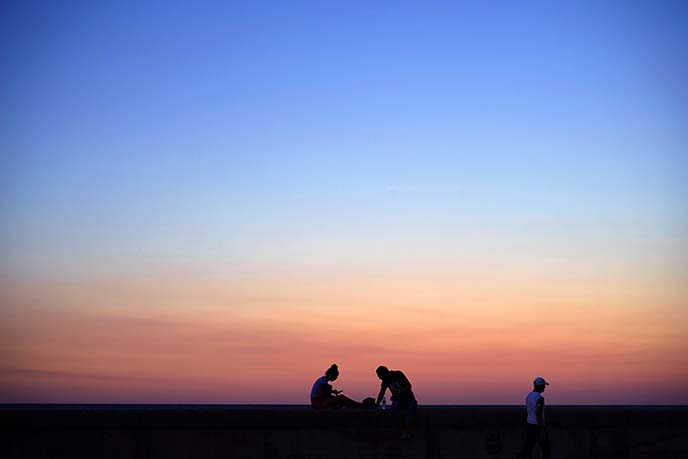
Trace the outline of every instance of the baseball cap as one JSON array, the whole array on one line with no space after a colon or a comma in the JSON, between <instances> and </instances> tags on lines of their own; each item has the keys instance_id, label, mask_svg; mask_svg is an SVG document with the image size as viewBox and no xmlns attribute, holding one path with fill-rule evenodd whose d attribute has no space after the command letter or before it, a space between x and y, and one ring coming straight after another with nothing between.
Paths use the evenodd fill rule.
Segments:
<instances>
[{"instance_id":1,"label":"baseball cap","mask_svg":"<svg viewBox=\"0 0 688 459\"><path fill-rule=\"evenodd\" d=\"M544 378L540 377L536 377L533 382L534 382L535 385L549 385L549 384Z\"/></svg>"}]
</instances>

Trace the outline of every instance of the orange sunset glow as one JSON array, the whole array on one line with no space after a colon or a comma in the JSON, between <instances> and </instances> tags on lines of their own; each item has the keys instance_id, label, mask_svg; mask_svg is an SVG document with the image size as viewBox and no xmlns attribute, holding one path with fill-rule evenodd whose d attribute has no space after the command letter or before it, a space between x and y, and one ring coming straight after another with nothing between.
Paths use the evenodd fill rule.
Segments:
<instances>
[{"instance_id":1,"label":"orange sunset glow","mask_svg":"<svg viewBox=\"0 0 688 459\"><path fill-rule=\"evenodd\" d=\"M0 380L5 401L87 402L306 403L310 383L333 361L343 370L337 385L356 399L375 394L377 384L373 368L382 363L405 369L425 403L509 403L516 400L534 374L545 373L553 382L550 398L559 403L665 402L685 399L688 376L683 360L686 349L686 310L680 307L683 298L660 281L615 283L612 278L591 285L584 279L560 281L560 273L517 273L510 279L473 273L419 272L392 270L363 275L324 270L251 278L249 274L217 278L158 274L144 278L81 282L12 283L3 285L4 368Z\"/></svg>"}]
</instances>

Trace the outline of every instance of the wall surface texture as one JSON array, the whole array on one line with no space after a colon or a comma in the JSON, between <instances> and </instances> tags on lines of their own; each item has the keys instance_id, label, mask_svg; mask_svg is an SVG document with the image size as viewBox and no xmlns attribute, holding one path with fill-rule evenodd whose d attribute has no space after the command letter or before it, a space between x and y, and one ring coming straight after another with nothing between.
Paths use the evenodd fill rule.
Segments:
<instances>
[{"instance_id":1,"label":"wall surface texture","mask_svg":"<svg viewBox=\"0 0 688 459\"><path fill-rule=\"evenodd\" d=\"M514 458L523 440L524 411L522 407L500 406L419 406L418 417L412 438L402 440L397 417L392 411L360 411L316 412L307 407L293 406L44 406L0 405L0 457L11 459L56 458L166 458L267 458L271 459L352 458ZM647 458L688 459L688 407L611 407L553 406L546 409L553 455L557 459L584 458L636 459ZM541 457L536 446L534 458Z\"/></svg>"}]
</instances>

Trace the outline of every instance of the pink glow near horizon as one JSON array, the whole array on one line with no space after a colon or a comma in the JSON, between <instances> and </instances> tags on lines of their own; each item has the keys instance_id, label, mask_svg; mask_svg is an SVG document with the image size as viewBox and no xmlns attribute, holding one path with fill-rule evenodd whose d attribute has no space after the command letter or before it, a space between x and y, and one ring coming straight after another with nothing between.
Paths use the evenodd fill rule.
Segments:
<instances>
[{"instance_id":1,"label":"pink glow near horizon","mask_svg":"<svg viewBox=\"0 0 688 459\"><path fill-rule=\"evenodd\" d=\"M312 275L309 281L240 283L233 287L210 281L173 282L169 279L150 279L150 283L131 281L80 283L54 282L4 284L3 353L0 389L1 402L243 403L307 403L311 383L333 362L340 364L341 376L334 384L356 399L374 395L379 383L373 371L380 364L404 370L414 384L418 398L426 404L519 404L535 375L543 375L553 382L548 392L550 403L663 403L680 404L688 402L688 372L685 366L685 313L670 295L663 297L646 285L595 292L586 297L573 289L566 295L525 282L490 290L480 283L428 282L390 284L386 281ZM656 301L651 308L644 307L649 291Z\"/></svg>"}]
</instances>

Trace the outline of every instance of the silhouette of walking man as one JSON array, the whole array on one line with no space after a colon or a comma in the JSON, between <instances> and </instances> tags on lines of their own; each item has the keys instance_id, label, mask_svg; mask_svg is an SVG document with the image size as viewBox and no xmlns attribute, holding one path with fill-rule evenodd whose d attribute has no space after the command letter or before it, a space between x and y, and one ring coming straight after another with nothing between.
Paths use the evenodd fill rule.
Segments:
<instances>
[{"instance_id":1,"label":"silhouette of walking man","mask_svg":"<svg viewBox=\"0 0 688 459\"><path fill-rule=\"evenodd\" d=\"M542 394L549 383L543 377L536 377L533 383L533 391L527 394L525 400L527 415L526 438L520 453L516 456L520 459L530 458L533 449L536 443L540 446L543 459L550 459L550 445L545 423L544 403L544 398Z\"/></svg>"}]
</instances>

